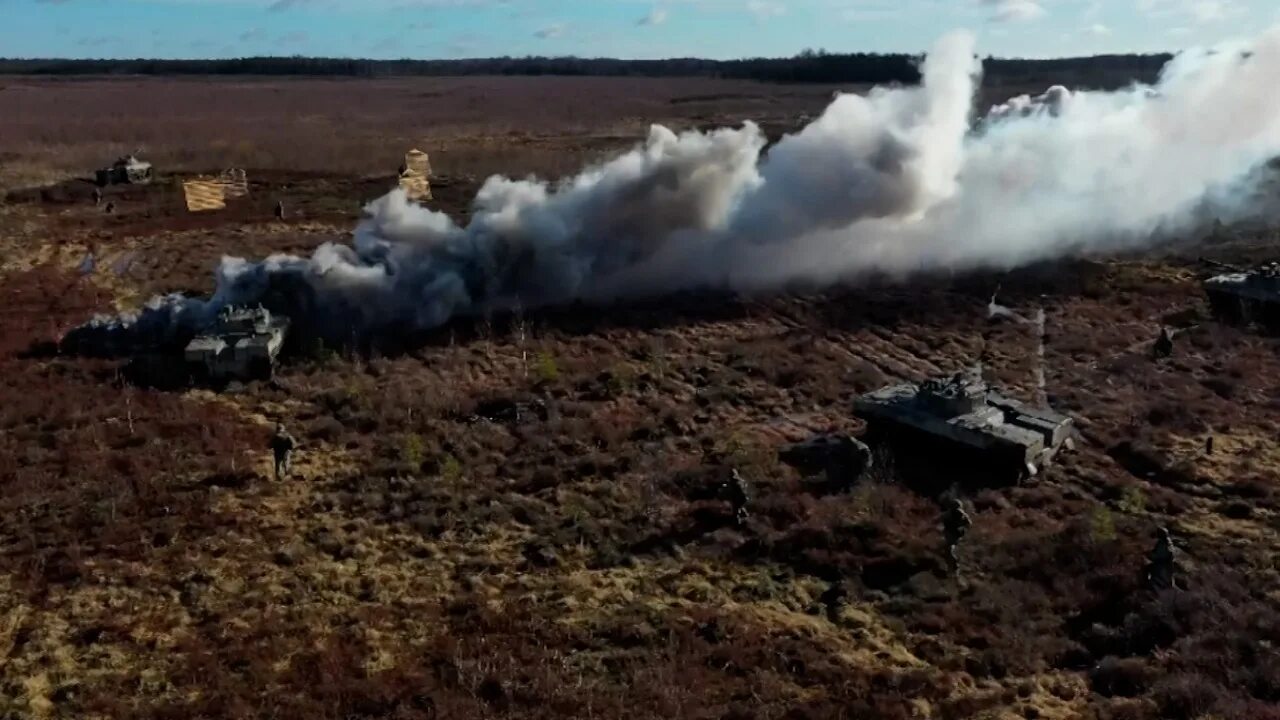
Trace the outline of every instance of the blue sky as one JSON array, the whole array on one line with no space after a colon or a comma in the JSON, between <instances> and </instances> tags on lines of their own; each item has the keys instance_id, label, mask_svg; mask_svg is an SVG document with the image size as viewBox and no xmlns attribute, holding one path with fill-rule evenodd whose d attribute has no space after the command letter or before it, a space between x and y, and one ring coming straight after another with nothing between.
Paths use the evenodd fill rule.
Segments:
<instances>
[{"instance_id":1,"label":"blue sky","mask_svg":"<svg viewBox=\"0 0 1280 720\"><path fill-rule=\"evenodd\" d=\"M676 56L727 57L790 55L808 47L839 51L921 51L946 30L965 27L979 33L982 54L1037 57L1116 52L1169 50L1244 36L1280 21L1279 2L1267 0L0 0L0 57L126 57L195 58L293 54L377 58L439 58L539 54L648 58Z\"/></svg>"}]
</instances>

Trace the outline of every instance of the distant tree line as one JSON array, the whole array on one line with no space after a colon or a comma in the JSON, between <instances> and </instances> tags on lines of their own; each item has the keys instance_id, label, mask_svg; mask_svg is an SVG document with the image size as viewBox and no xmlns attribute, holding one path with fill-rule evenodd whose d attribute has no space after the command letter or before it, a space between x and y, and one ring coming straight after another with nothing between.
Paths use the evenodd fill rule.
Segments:
<instances>
[{"instance_id":1,"label":"distant tree line","mask_svg":"<svg viewBox=\"0 0 1280 720\"><path fill-rule=\"evenodd\" d=\"M692 58L651 60L563 57L506 57L452 60L382 60L298 57L260 57L201 60L116 59L87 60L51 59L0 59L0 74L68 76L79 75L215 75L373 77L410 76L541 76L716 77L786 83L890 83L913 84L920 80L919 57L905 54L830 53L820 50L807 50L791 58L755 58L723 61ZM1134 81L1152 81L1170 55L1114 55L1050 60L986 59L985 66L988 81L1003 84L1038 81L1048 77L1078 85L1119 85Z\"/></svg>"}]
</instances>

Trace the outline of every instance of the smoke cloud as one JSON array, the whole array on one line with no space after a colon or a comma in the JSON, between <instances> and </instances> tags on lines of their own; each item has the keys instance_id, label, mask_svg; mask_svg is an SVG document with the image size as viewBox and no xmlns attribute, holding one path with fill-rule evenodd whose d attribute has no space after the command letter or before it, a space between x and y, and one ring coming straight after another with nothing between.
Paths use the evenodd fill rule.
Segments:
<instances>
[{"instance_id":1,"label":"smoke cloud","mask_svg":"<svg viewBox=\"0 0 1280 720\"><path fill-rule=\"evenodd\" d=\"M847 282L872 273L900 276L929 269L1007 268L1072 253L1113 251L1161 243L1216 217L1230 223L1260 211L1258 185L1265 163L1280 154L1280 96L1272 90L1280 71L1280 27L1240 45L1182 53L1169 63L1156 84L1106 93L1052 88L1040 97L1020 97L979 115L974 106L982 71L969 33L942 37L924 61L922 85L838 96L820 117L768 149L760 128L749 122L738 128L678 134L656 125L642 146L560 183L492 177L481 186L466 227L393 191L370 204L351 245L325 244L309 258L279 255L257 262L225 257L217 271L217 291L211 299L157 298L136 315L96 319L82 330L151 342L206 324L223 305L257 303L283 288L306 297L305 310L326 317L322 327L430 329L460 315L581 300L600 301L697 288L764 290Z\"/></svg>"}]
</instances>

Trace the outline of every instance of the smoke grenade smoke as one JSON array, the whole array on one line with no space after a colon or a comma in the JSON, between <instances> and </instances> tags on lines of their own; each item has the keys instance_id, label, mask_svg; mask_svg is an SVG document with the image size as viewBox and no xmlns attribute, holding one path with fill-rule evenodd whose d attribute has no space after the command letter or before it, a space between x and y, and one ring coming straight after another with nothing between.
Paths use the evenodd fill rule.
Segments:
<instances>
[{"instance_id":1,"label":"smoke grenade smoke","mask_svg":"<svg viewBox=\"0 0 1280 720\"><path fill-rule=\"evenodd\" d=\"M837 96L821 116L762 155L766 140L757 126L678 134L656 125L642 146L559 183L491 177L479 188L468 225L411 203L397 190L369 204L351 245L324 244L310 258L276 255L259 262L225 257L217 271L217 290L211 299L159 297L134 316L95 319L83 331L127 336L130 341L170 337L208 322L223 305L255 303L284 287L305 293L307 310L326 318L321 327L430 329L460 315L580 300L599 301L697 288L759 290L850 281L872 272L901 276L924 269L1007 268L1077 252L1104 252L1160 243L1216 217L1228 223L1262 211L1257 185L1266 162L1280 154L1280 96L1272 91L1280 70L1280 27L1238 46L1186 52L1171 60L1156 84L1103 93L1054 87L1041 96L1017 98L974 119L981 70L970 34L957 32L941 39L925 59L920 86Z\"/></svg>"}]
</instances>

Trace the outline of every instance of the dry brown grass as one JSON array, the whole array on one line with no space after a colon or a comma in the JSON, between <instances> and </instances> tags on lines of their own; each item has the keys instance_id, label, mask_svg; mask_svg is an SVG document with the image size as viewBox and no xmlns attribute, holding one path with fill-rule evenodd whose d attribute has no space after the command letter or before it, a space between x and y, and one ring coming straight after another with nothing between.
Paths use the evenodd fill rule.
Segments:
<instances>
[{"instance_id":1,"label":"dry brown grass","mask_svg":"<svg viewBox=\"0 0 1280 720\"><path fill-rule=\"evenodd\" d=\"M315 79L8 79L0 93L5 112L0 120L4 170L0 183L10 187L47 182L57 173L84 175L122 153L139 150L162 171L200 171L231 166L298 171L325 171L356 175L394 171L408 147L428 149L437 168L480 176L498 172L519 176L532 173L555 177L576 171L585 161L642 139L651 122L666 122L679 127L753 119L766 124L790 124L799 114L816 112L825 104L833 88L784 86L707 79L513 78L476 77L375 80Z\"/></svg>"},{"instance_id":2,"label":"dry brown grass","mask_svg":"<svg viewBox=\"0 0 1280 720\"><path fill-rule=\"evenodd\" d=\"M845 290L808 298L683 297L609 308L571 308L457 323L383 353L328 352L289 359L276 383L223 394L151 391L119 382L113 363L28 352L94 311L156 291L209 289L211 265L220 254L302 250L349 230L356 197L378 192L389 179L261 170L248 203L211 216L186 216L170 185L118 192L119 211L109 218L73 196L31 194L0 210L0 716L79 718L297 717L1092 718L1274 718L1280 633L1275 433L1280 426L1280 341L1202 320L1169 361L1152 363L1139 343L1170 308L1203 309L1192 270L1176 260L1057 264L1008 274ZM1004 302L1024 310L1044 300L1050 323L1048 394L1082 426L1081 447L1037 483L972 495L976 525L963 547L964 587L947 580L936 505L895 482L890 472L846 495L830 495L776 461L777 448L817 430L859 431L848 410L853 396L887 381L955 370L986 354L990 374L1022 397L1033 393L1032 338L1019 326L991 327L982 315L997 281ZM1186 549L1182 591L1155 596L1139 589L1138 572L1155 524L1171 524ZM264 441L279 418L302 440L296 480L269 483ZM753 482L752 519L741 529L716 485L732 465ZM110 266L124 253L138 254L127 270L80 277L73 268L90 247ZM457 178L440 190L438 206L461 216L475 182ZM300 216L282 225L269 217L274 197L284 197ZM369 84L380 92L413 93L425 80ZM262 93L291 84L255 80L235 92ZM399 147L356 173L385 173ZM564 133L558 144L587 148L595 139ZM157 115L157 138L182 123ZM1218 436L1218 454L1203 456L1203 436ZM216 152L189 161L217 165Z\"/></svg>"},{"instance_id":3,"label":"dry brown grass","mask_svg":"<svg viewBox=\"0 0 1280 720\"><path fill-rule=\"evenodd\" d=\"M644 78L488 77L392 79L63 78L5 78L0 96L5 112L0 118L0 189L48 184L69 176L85 176L124 153L139 150L163 172L199 172L230 167L361 175L393 172L410 146L429 150L436 168L450 174L560 177L642 140L653 122L677 128L735 126L752 119L774 136L796 127L801 115L817 116L836 91L864 91L862 86L777 85L747 81L700 78ZM1042 86L988 88L979 102L981 110L1016 93L1042 91Z\"/></svg>"}]
</instances>

